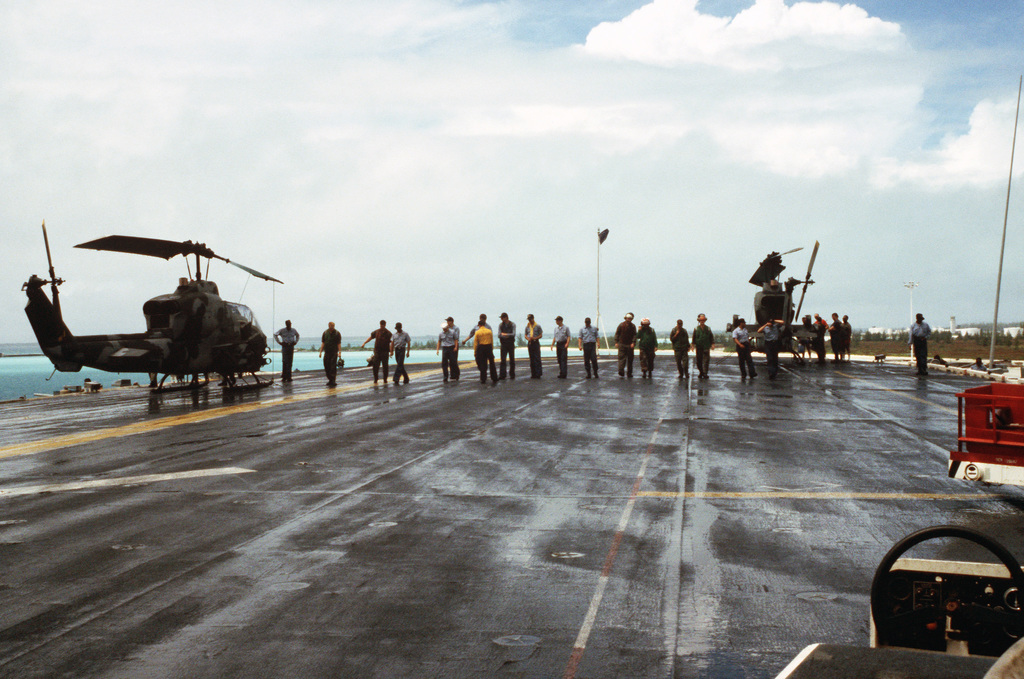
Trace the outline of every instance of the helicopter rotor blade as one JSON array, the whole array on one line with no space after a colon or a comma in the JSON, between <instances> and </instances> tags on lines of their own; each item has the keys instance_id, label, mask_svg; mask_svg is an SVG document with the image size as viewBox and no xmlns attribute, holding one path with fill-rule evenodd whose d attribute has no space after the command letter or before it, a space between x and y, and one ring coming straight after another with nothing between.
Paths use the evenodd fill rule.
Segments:
<instances>
[{"instance_id":1,"label":"helicopter rotor blade","mask_svg":"<svg viewBox=\"0 0 1024 679\"><path fill-rule=\"evenodd\" d=\"M74 247L104 251L112 251L158 257L167 260L177 255L190 255L194 254L205 257L212 257L216 255L204 244L199 244L188 241L181 242L166 240L131 236L113 235L77 245Z\"/></svg>"},{"instance_id":2,"label":"helicopter rotor blade","mask_svg":"<svg viewBox=\"0 0 1024 679\"><path fill-rule=\"evenodd\" d=\"M178 255L196 255L197 257L216 258L243 270L261 279L281 283L278 279L272 277L218 255L204 244L187 241L182 242L133 236L113 235L76 245L75 247L105 251L111 251L144 255L162 258L166 260Z\"/></svg>"},{"instance_id":3,"label":"helicopter rotor blade","mask_svg":"<svg viewBox=\"0 0 1024 679\"><path fill-rule=\"evenodd\" d=\"M215 257L240 269L252 275L265 280L283 284L283 282L266 274L260 272L228 259L217 256Z\"/></svg>"}]
</instances>

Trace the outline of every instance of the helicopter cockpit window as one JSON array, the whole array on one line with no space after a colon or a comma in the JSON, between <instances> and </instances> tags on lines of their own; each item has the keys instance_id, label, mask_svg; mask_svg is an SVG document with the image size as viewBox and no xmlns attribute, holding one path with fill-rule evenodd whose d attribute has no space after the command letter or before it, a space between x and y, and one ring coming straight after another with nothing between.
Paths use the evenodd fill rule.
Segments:
<instances>
[{"instance_id":1,"label":"helicopter cockpit window","mask_svg":"<svg viewBox=\"0 0 1024 679\"><path fill-rule=\"evenodd\" d=\"M168 329L171 327L171 317L180 312L180 305L177 300L157 299L146 301L143 308L143 313L147 319L149 330Z\"/></svg>"},{"instance_id":2,"label":"helicopter cockpit window","mask_svg":"<svg viewBox=\"0 0 1024 679\"><path fill-rule=\"evenodd\" d=\"M226 302L227 306L231 309L236 319L241 325L252 324L256 324L256 321L251 309L243 305L234 303Z\"/></svg>"},{"instance_id":3,"label":"helicopter cockpit window","mask_svg":"<svg viewBox=\"0 0 1024 679\"><path fill-rule=\"evenodd\" d=\"M781 295L777 297L765 297L762 302L765 310L772 319L784 319L786 302L786 298Z\"/></svg>"}]
</instances>

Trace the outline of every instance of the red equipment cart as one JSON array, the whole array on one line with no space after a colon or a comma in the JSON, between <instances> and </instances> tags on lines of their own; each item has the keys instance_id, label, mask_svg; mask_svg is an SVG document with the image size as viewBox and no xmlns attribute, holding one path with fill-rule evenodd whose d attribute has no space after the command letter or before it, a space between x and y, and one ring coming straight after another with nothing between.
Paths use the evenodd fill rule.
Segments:
<instances>
[{"instance_id":1,"label":"red equipment cart","mask_svg":"<svg viewBox=\"0 0 1024 679\"><path fill-rule=\"evenodd\" d=\"M990 483L1024 485L1024 385L992 383L958 392L958 450L950 452L948 475L953 478Z\"/></svg>"}]
</instances>

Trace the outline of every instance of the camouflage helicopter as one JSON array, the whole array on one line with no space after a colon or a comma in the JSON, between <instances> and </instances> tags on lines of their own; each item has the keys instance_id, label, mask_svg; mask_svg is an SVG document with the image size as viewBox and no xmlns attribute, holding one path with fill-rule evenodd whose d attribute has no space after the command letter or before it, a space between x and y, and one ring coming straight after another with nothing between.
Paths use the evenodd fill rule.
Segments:
<instances>
[{"instance_id":1,"label":"camouflage helicopter","mask_svg":"<svg viewBox=\"0 0 1024 679\"><path fill-rule=\"evenodd\" d=\"M807 287L814 283L811 274L819 247L816 240L804 280L791 277L782 285L778 279L785 267L782 263L782 256L803 250L799 247L784 253L773 252L767 255L748 282L761 288L754 296L754 321L750 332L754 351L764 352L763 334L754 332L770 319L784 321L781 339L781 350L791 352L796 363L803 363L802 350L810 346L815 332L806 324L794 323L799 317ZM793 291L802 284L802 291L795 312L793 305ZM726 326L729 333L737 325L739 316L734 314L732 323Z\"/></svg>"},{"instance_id":2,"label":"camouflage helicopter","mask_svg":"<svg viewBox=\"0 0 1024 679\"><path fill-rule=\"evenodd\" d=\"M219 259L262 279L277 282L281 281L217 255L204 244L115 235L80 244L74 247L145 255L169 259L177 255L195 256L195 277L180 278L178 288L172 293L155 297L142 305L148 331L142 333L76 336L65 325L61 312L58 287L64 281L55 275L44 222L43 233L49 267L49 281L34 275L22 287L28 298L26 312L42 351L61 372L78 372L83 366L111 372L163 374L157 389L162 389L167 376L175 375L180 381L192 375L191 386L199 386L199 374L219 373L226 388L267 386L256 374L267 362L267 339L249 308L220 298L216 283L202 278L199 258L207 257L207 274L210 259ZM51 285L52 302L41 288ZM251 375L253 382L246 380L246 374Z\"/></svg>"}]
</instances>

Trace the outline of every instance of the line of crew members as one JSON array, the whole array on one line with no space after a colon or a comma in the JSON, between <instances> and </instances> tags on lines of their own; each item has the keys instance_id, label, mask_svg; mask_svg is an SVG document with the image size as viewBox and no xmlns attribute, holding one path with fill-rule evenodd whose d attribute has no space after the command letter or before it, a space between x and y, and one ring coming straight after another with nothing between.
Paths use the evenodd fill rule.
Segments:
<instances>
[{"instance_id":1,"label":"line of crew members","mask_svg":"<svg viewBox=\"0 0 1024 679\"><path fill-rule=\"evenodd\" d=\"M436 346L444 381L459 380L458 348L472 341L481 382L515 379L515 355L517 328L506 313L501 313L496 339L500 348L500 371L494 354L495 334L483 313L465 340L450 316L442 323ZM658 340L648 318L642 319L638 328L633 322L634 315L628 312L614 333L619 377L632 378L635 355L639 353L642 378L652 378ZM411 339L398 322L392 334L383 319L361 346L374 342L373 354L369 361L376 383L389 378L389 357L395 357L394 383L410 382L404 363L411 351ZM698 379L707 379L711 351L714 347L714 333L706 324L706 316L699 313L692 341L680 318L669 334L679 378L688 379L690 349L694 350ZM829 332L836 362L848 361L852 329L845 315L842 320L834 313L831 327L818 314L803 317L804 338L800 342L818 354L820 364L825 362L824 335ZM583 351L586 378L598 378L597 348L598 330L587 317L577 336L577 347ZM323 335L319 355L323 357L328 386L335 387L341 336L332 321ZM545 332L529 313L523 336L527 344L531 378L538 379L542 377L541 342ZM749 333L742 318L731 335L737 349L742 378L757 376L750 353ZM568 354L571 332L558 315L550 346L556 353L560 379L567 378ZM287 320L285 327L273 335L282 347L282 382L291 381L292 354L300 336ZM765 336L770 380L778 373L778 342L783 321L770 320L757 330Z\"/></svg>"},{"instance_id":2,"label":"line of crew members","mask_svg":"<svg viewBox=\"0 0 1024 679\"><path fill-rule=\"evenodd\" d=\"M461 339L460 330L450 315L442 325L435 348L440 357L444 382L459 379L458 348L472 340L481 382L486 382L489 373L492 382L515 378L515 355L517 328L506 313L501 313L497 334L500 351L500 373L494 355L495 334L484 313L465 339ZM634 314L628 313L616 329L615 342L618 353L618 374L632 379L635 350L639 351L643 378L652 377L658 339L647 318L642 319L639 328L633 323ZM389 358L395 357L394 383L410 382L404 364L411 351L411 338L397 322L393 334L382 319L379 328L373 331L360 347L374 341L374 351L369 361L376 385L382 377L386 384L389 376ZM680 379L688 377L689 349L695 348L700 377L706 379L710 353L714 345L714 334L706 325L706 316L700 313L692 344L680 318L670 335ZM323 359L329 388L336 386L338 357L341 347L341 336L332 321L322 335L319 354ZM599 377L597 355L598 330L587 317L577 336L577 346L583 353L587 379ZM531 378L538 379L542 377L541 342L545 332L529 313L523 335L527 345ZM557 315L550 348L556 352L560 379L566 379L568 370L568 348L572 336L562 317ZM282 382L290 382L294 348L299 340L299 334L287 320L286 326L273 335L282 348Z\"/></svg>"}]
</instances>

